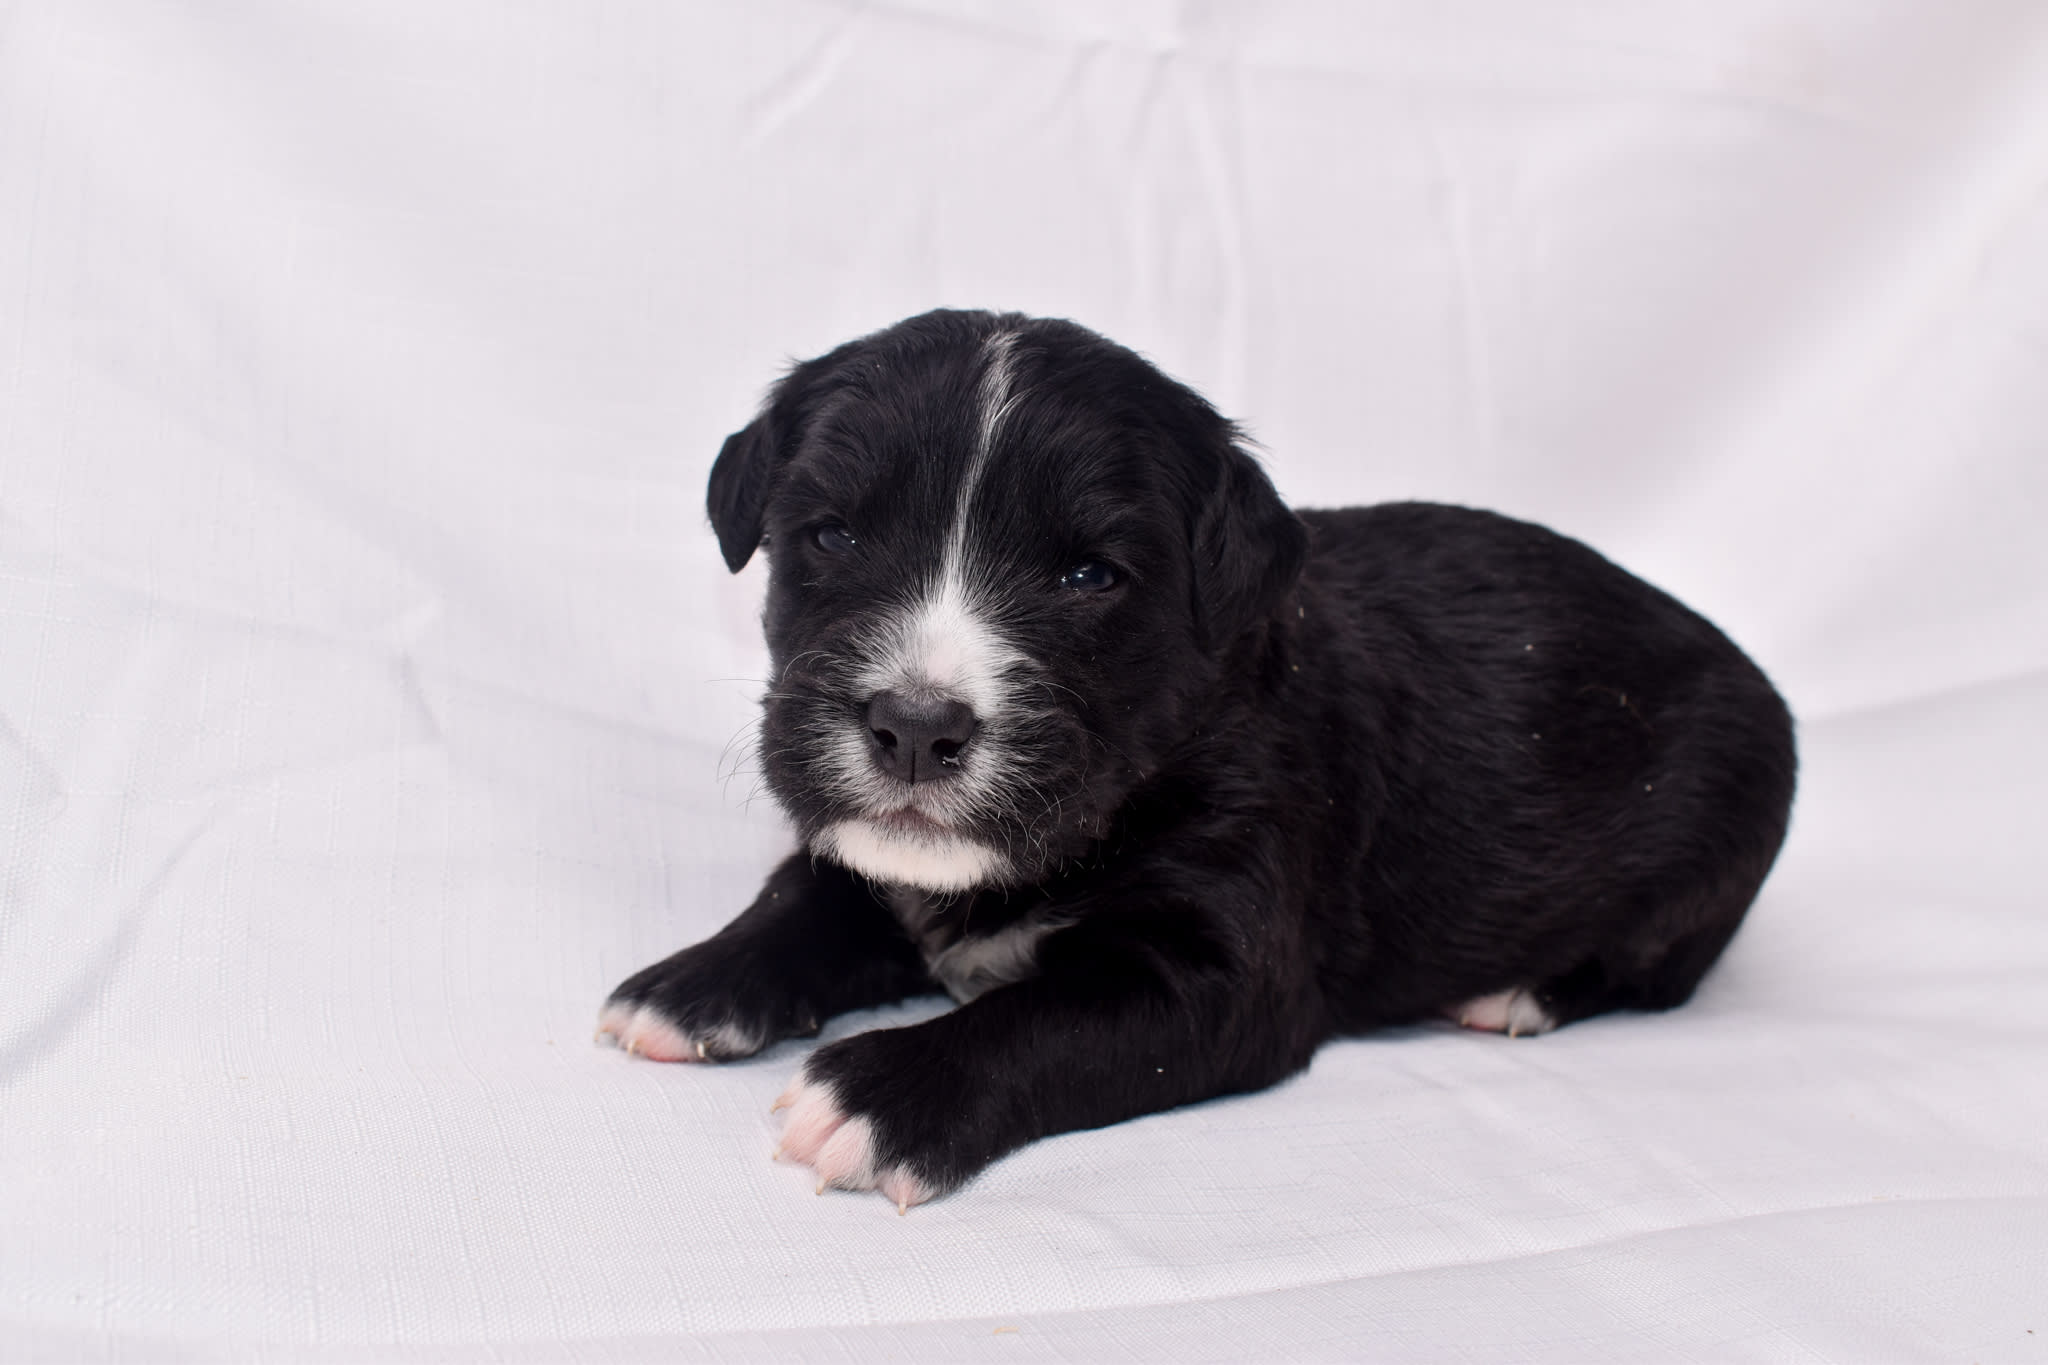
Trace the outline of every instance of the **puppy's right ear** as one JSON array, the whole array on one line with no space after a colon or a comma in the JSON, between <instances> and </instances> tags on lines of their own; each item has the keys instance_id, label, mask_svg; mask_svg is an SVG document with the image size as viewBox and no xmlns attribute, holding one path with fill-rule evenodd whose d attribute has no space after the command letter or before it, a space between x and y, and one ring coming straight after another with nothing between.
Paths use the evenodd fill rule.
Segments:
<instances>
[{"instance_id":1,"label":"puppy's right ear","mask_svg":"<svg viewBox=\"0 0 2048 1365\"><path fill-rule=\"evenodd\" d=\"M772 417L773 401L755 420L725 440L710 474L707 502L710 519L729 570L735 574L743 568L761 541L768 492L781 462Z\"/></svg>"},{"instance_id":2,"label":"puppy's right ear","mask_svg":"<svg viewBox=\"0 0 2048 1365\"><path fill-rule=\"evenodd\" d=\"M843 354L850 346L797 366L774 385L755 420L725 440L710 474L706 507L725 562L735 574L749 561L762 539L767 505L786 463L798 447L811 414L816 396L830 386L822 381Z\"/></svg>"}]
</instances>

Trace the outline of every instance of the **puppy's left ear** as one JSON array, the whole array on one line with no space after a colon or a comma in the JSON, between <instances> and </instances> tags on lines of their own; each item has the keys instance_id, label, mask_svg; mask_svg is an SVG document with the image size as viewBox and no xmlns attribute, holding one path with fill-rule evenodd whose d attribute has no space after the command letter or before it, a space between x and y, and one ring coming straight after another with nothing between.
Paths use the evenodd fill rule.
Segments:
<instances>
[{"instance_id":1,"label":"puppy's left ear","mask_svg":"<svg viewBox=\"0 0 2048 1365\"><path fill-rule=\"evenodd\" d=\"M1199 617L1206 644L1213 650L1229 644L1278 609L1291 593L1305 565L1309 547L1307 527L1284 504L1264 472L1249 454L1232 442L1227 445L1221 475L1197 521L1195 539L1195 584Z\"/></svg>"}]
</instances>

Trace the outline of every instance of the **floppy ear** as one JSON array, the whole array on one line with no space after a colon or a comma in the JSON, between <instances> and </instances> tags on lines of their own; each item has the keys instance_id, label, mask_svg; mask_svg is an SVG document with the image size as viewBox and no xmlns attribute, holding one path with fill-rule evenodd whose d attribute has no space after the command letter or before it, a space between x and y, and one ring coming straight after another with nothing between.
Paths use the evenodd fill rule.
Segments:
<instances>
[{"instance_id":1,"label":"floppy ear","mask_svg":"<svg viewBox=\"0 0 2048 1365\"><path fill-rule=\"evenodd\" d=\"M1282 502L1270 481L1253 458L1233 442L1227 442L1221 473L1195 525L1195 589L1204 642L1213 650L1229 644L1276 610L1292 591L1304 567L1309 547L1307 528Z\"/></svg>"},{"instance_id":2,"label":"floppy ear","mask_svg":"<svg viewBox=\"0 0 2048 1365\"><path fill-rule=\"evenodd\" d=\"M725 440L710 474L706 507L723 556L731 572L740 572L762 540L767 503L784 466L798 446L813 405L812 399L829 367L851 349L851 345L797 366L774 385L755 420Z\"/></svg>"},{"instance_id":3,"label":"floppy ear","mask_svg":"<svg viewBox=\"0 0 2048 1365\"><path fill-rule=\"evenodd\" d=\"M710 474L707 501L709 517L730 572L737 573L748 562L761 539L768 492L780 463L769 410L765 410L754 421L725 440Z\"/></svg>"}]
</instances>

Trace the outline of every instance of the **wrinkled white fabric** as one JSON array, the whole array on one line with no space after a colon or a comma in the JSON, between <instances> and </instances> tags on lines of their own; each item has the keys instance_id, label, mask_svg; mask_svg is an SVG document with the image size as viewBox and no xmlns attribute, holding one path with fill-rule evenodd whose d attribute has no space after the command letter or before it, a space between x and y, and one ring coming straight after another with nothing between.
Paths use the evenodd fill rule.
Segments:
<instances>
[{"instance_id":1,"label":"wrinkled white fabric","mask_svg":"<svg viewBox=\"0 0 2048 1365\"><path fill-rule=\"evenodd\" d=\"M2033 3L1734 0L1689 8L1612 2L656 4L12 0L0 6L0 1358L777 1359L2043 1360L2048 1339L2048 381L2048 11ZM717 1069L639 1063L590 1042L597 1004L621 977L721 925L788 843L749 759L761 570L727 577L700 510L709 459L787 360L940 303L1069 315L1141 349L1247 424L1288 497L1322 505L1415 496L1491 506L1575 533L1715 618L1774 675L1801 719L1805 778L1787 851L1745 930L1691 1007L1514 1041L1433 1027L1331 1045L1282 1088L1038 1144L906 1219L872 1196L813 1197L801 1171L771 1165L771 1103L806 1046ZM926 1015L926 1002L835 1023L825 1036Z\"/></svg>"}]
</instances>

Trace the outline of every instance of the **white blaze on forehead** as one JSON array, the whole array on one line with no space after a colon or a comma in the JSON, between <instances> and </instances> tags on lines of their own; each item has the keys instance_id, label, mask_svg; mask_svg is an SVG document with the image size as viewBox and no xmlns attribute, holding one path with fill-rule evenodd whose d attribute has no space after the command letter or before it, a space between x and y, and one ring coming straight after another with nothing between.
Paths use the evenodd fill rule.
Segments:
<instances>
[{"instance_id":1,"label":"white blaze on forehead","mask_svg":"<svg viewBox=\"0 0 2048 1365\"><path fill-rule=\"evenodd\" d=\"M1015 399L1012 352L1018 335L1000 331L984 342L985 367L977 388L979 417L936 570L917 596L881 622L867 647L855 682L864 700L884 691L941 695L966 703L982 726L979 739L961 754L957 771L935 791L923 783L925 807L945 816L973 810L1000 796L1005 776L1000 727L1020 709L1017 699L1031 662L998 628L999 587L978 571L976 549L969 536L969 513L992 450ZM909 833L864 817L835 821L813 838L813 851L877 880L949 893L987 885L1007 874L1011 864L1004 854L974 838L931 832ZM856 803L878 812L899 806L904 798L899 784L879 777L867 755L864 733L850 732L844 766L854 790L866 789Z\"/></svg>"},{"instance_id":2,"label":"white blaze on forehead","mask_svg":"<svg viewBox=\"0 0 2048 1365\"><path fill-rule=\"evenodd\" d=\"M1018 338L1015 332L1004 331L992 334L983 345L986 364L978 394L980 409L978 439L958 495L948 543L949 557L959 547L963 537L968 505L979 483L1002 425L1014 401L1014 349Z\"/></svg>"},{"instance_id":3,"label":"white blaze on forehead","mask_svg":"<svg viewBox=\"0 0 2048 1365\"><path fill-rule=\"evenodd\" d=\"M982 346L986 362L978 393L979 418L977 440L962 477L945 546L940 578L943 583L955 583L964 577L967 557L967 527L971 503L985 472L987 463L1004 421L1015 399L1013 354L1018 334L1005 331L992 334Z\"/></svg>"},{"instance_id":4,"label":"white blaze on forehead","mask_svg":"<svg viewBox=\"0 0 2048 1365\"><path fill-rule=\"evenodd\" d=\"M885 627L883 645L861 680L871 690L934 690L965 701L984 722L1006 710L1005 676L1027 661L1024 655L1000 637L987 610L988 591L977 591L968 529L971 504L1004 421L1015 400L1013 354L1018 334L1006 331L991 334L982 348L987 361L978 389L977 441L963 474L937 572L921 596Z\"/></svg>"}]
</instances>

